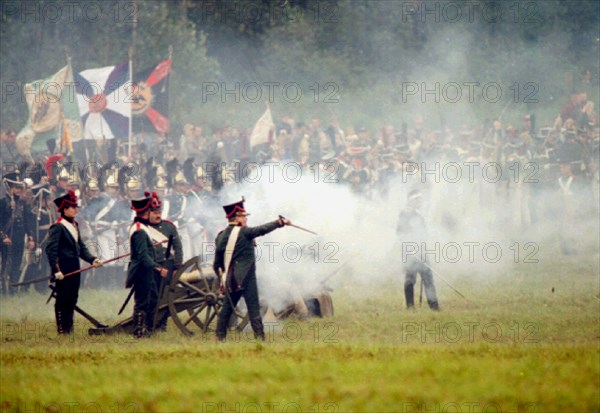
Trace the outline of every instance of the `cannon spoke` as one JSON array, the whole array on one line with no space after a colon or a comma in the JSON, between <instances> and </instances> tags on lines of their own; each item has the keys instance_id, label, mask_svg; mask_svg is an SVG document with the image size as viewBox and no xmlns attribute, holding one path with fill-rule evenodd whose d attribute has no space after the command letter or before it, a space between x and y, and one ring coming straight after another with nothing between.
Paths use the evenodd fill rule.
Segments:
<instances>
[{"instance_id":1,"label":"cannon spoke","mask_svg":"<svg viewBox=\"0 0 600 413\"><path fill-rule=\"evenodd\" d=\"M190 322L191 321L195 320L201 311L207 307L208 306L204 303L196 309L194 310L188 309L188 312L190 312L190 318L186 320L183 324L184 327L188 325Z\"/></svg>"},{"instance_id":2,"label":"cannon spoke","mask_svg":"<svg viewBox=\"0 0 600 413\"><path fill-rule=\"evenodd\" d=\"M181 280L178 281L178 282L187 288L192 290L197 293L203 296L206 295L207 292L203 290L202 290L195 286L185 281Z\"/></svg>"}]
</instances>

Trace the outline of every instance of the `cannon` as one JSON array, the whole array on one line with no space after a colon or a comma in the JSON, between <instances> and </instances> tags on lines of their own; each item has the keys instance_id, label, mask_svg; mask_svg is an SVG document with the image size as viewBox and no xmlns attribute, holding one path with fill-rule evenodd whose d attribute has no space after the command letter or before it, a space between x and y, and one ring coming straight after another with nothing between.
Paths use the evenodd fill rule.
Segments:
<instances>
[{"instance_id":1,"label":"cannon","mask_svg":"<svg viewBox=\"0 0 600 413\"><path fill-rule=\"evenodd\" d=\"M229 297L221 291L219 278L214 272L212 266L208 263L202 263L199 257L194 257L183 264L173 275L163 294L159 299L157 314L158 321L167 315L176 327L186 336L192 336L198 333L206 333L214 331L216 324L216 318L224 302ZM79 307L75 310L95 326L87 331L91 335L108 335L120 333L133 333L134 325L133 318L130 317L112 326L102 324ZM309 316L327 317L333 315L333 306L331 298L328 292L324 291L303 299L308 311ZM249 319L244 301L240 300L230 322L230 328L242 332L249 324ZM294 313L294 304L287 308L274 314L276 319L286 318ZM268 309L265 305L261 310L263 316L267 313Z\"/></svg>"}]
</instances>

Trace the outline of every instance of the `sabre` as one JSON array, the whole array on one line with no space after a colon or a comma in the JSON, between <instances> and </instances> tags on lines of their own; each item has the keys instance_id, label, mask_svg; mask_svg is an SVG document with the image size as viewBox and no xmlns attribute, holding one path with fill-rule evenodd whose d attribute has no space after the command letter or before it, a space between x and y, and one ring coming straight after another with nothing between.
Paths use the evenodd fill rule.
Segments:
<instances>
[{"instance_id":1,"label":"sabre","mask_svg":"<svg viewBox=\"0 0 600 413\"><path fill-rule=\"evenodd\" d=\"M35 283L51 279L51 276L47 276L31 280L17 283L11 284L13 287ZM70 276L95 268L94 265L90 265L75 271L65 274L64 273L64 278ZM131 252L106 260L101 262L102 265L110 263L126 257L132 254ZM158 241L152 244L155 246L167 242L167 239L162 241Z\"/></svg>"},{"instance_id":2,"label":"sabre","mask_svg":"<svg viewBox=\"0 0 600 413\"><path fill-rule=\"evenodd\" d=\"M310 230L294 224L288 224L288 226L294 227L303 231L316 235L319 235L315 232ZM281 215L279 215L279 218L283 220L286 219L286 218Z\"/></svg>"}]
</instances>

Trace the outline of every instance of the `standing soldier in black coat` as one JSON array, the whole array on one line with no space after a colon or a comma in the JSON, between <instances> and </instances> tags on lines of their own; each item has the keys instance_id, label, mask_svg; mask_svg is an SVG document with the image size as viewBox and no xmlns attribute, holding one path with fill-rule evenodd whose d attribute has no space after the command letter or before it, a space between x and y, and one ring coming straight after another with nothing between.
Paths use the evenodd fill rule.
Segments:
<instances>
[{"instance_id":1,"label":"standing soldier in black coat","mask_svg":"<svg viewBox=\"0 0 600 413\"><path fill-rule=\"evenodd\" d=\"M183 261L183 250L180 236L175 225L171 221L162 219L162 207L157 208L151 208L149 215L150 228L155 230L162 234L167 241L167 243L154 244L155 255L155 259L159 266L168 268L172 266L172 271L177 270L181 265ZM155 311L153 314L158 314L158 320L147 319L147 328L151 333L156 325L156 330L166 331L167 322L169 314L166 310L162 314ZM155 284L158 288L162 282L167 282L171 280L162 281L160 273L154 272ZM168 241L172 237L172 247L173 249L167 261L167 253ZM163 206L156 192L152 192L152 198L155 199L157 204ZM161 297L157 295L157 305L160 305Z\"/></svg>"},{"instance_id":2,"label":"standing soldier in black coat","mask_svg":"<svg viewBox=\"0 0 600 413\"><path fill-rule=\"evenodd\" d=\"M131 200L131 207L137 214L130 228L130 242L131 260L128 267L127 288L134 288L134 337L141 338L149 335L153 324L153 318L157 302L158 293L157 276L165 278L168 273L168 269L158 263L156 253L153 242L165 242L169 239L163 234L151 226L149 218L152 210L161 210L161 200L145 191L145 199Z\"/></svg>"},{"instance_id":3,"label":"standing soldier in black coat","mask_svg":"<svg viewBox=\"0 0 600 413\"><path fill-rule=\"evenodd\" d=\"M19 281L21 265L25 249L25 235L33 236L32 226L35 222L35 218L28 203L22 197L25 186L18 172L11 172L4 175L3 180L6 190L7 196L0 200L0 243L1 259L2 265L0 271L0 279L2 292L11 294L16 293L17 289L9 285Z\"/></svg>"},{"instance_id":4,"label":"standing soldier in black coat","mask_svg":"<svg viewBox=\"0 0 600 413\"><path fill-rule=\"evenodd\" d=\"M292 224L288 219L281 219L256 227L247 227L247 214L244 208L244 200L235 203L223 206L226 216L229 221L228 227L219 233L216 238L216 251L213 266L215 273L221 276L226 296L223 306L218 316L216 334L218 341L225 341L229 320L240 298L244 297L247 308L251 326L257 339L264 340L264 329L260 312L260 306L256 275L255 250L255 238L269 233L278 228Z\"/></svg>"},{"instance_id":5,"label":"standing soldier in black coat","mask_svg":"<svg viewBox=\"0 0 600 413\"><path fill-rule=\"evenodd\" d=\"M405 243L419 244L418 251L421 252L425 246L424 242L419 243L419 241L426 240L426 228L425 221L419 210L423 202L423 194L418 190L412 190L408 196L408 203L407 208L401 211L397 228L397 234L403 244L402 253L405 275L405 281L404 288L406 303L408 309L414 309L414 286L417 274L420 274L425 290L426 297L430 308L435 311L440 311L439 307L431 269L427 264L425 259L421 259L417 257L406 257Z\"/></svg>"},{"instance_id":6,"label":"standing soldier in black coat","mask_svg":"<svg viewBox=\"0 0 600 413\"><path fill-rule=\"evenodd\" d=\"M78 202L77 197L73 191L69 190L66 194L54 200L61 217L49 228L48 241L45 250L53 276L50 279L56 282L55 290L56 294L55 313L58 334L70 334L73 330L73 319L74 311L78 298L78 293L81 279L79 274L72 275L67 277L64 275L80 269L80 258L98 267L103 264L89 252L80 235L78 224L74 219L78 212Z\"/></svg>"}]
</instances>

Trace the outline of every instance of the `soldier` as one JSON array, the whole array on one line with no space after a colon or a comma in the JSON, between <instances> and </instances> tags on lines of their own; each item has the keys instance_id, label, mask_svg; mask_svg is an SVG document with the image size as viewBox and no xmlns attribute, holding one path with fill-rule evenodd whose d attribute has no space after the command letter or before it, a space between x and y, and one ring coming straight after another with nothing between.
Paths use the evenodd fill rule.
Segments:
<instances>
[{"instance_id":1,"label":"soldier","mask_svg":"<svg viewBox=\"0 0 600 413\"><path fill-rule=\"evenodd\" d=\"M155 229L166 237L167 240L172 237L173 241L173 254L169 258L170 263L167 262L166 251L167 244L161 243L155 245L155 261L162 267L167 267L172 266L173 271L179 268L183 261L183 253L181 240L176 227L171 221L162 218L162 202L154 191L151 195L157 206L150 209L149 218L149 227ZM149 332L153 332L155 324L157 330L166 331L167 321L169 314L166 310L163 314L159 315L159 319L155 321L151 318L146 318L146 325ZM153 272L155 278L154 282L157 287L160 286L162 278L157 272ZM162 297L157 295L157 304L158 306ZM157 311L153 311L153 316L156 312Z\"/></svg>"},{"instance_id":2,"label":"soldier","mask_svg":"<svg viewBox=\"0 0 600 413\"><path fill-rule=\"evenodd\" d=\"M130 242L131 260L129 264L126 288L134 288L134 337L139 338L148 336L152 333L148 327L152 327L154 312L157 304L158 288L156 284L157 276L166 278L168 274L167 268L159 264L153 242L167 242L167 237L150 225L150 214L152 210L161 210L161 200L145 191L145 198L131 201L131 209L135 211L136 215L129 231L130 235Z\"/></svg>"},{"instance_id":3,"label":"soldier","mask_svg":"<svg viewBox=\"0 0 600 413\"><path fill-rule=\"evenodd\" d=\"M216 251L213 266L215 273L221 276L226 296L223 306L218 316L216 332L218 341L225 341L229 320L240 298L244 297L247 308L251 326L257 339L264 340L264 329L260 312L260 307L256 275L255 253L254 248L256 244L254 238L268 234L277 228L292 224L288 219L281 219L256 227L247 227L247 214L244 208L244 199L238 202L223 206L227 218L229 222L228 227L219 233L216 238Z\"/></svg>"},{"instance_id":4,"label":"soldier","mask_svg":"<svg viewBox=\"0 0 600 413\"><path fill-rule=\"evenodd\" d=\"M420 274L429 306L432 310L436 311L440 310L437 299L435 287L433 281L433 273L425 261L418 258L405 256L405 250L403 245L402 252L405 275L405 281L404 288L406 303L408 309L414 309L414 286L417 274ZM423 194L418 190L412 190L408 196L408 203L407 208L401 211L397 228L397 234L403 242L409 241L414 242L425 239L426 231L425 221L419 210L423 203ZM421 248L425 243L420 243Z\"/></svg>"},{"instance_id":5,"label":"soldier","mask_svg":"<svg viewBox=\"0 0 600 413\"><path fill-rule=\"evenodd\" d=\"M2 266L0 275L3 293L15 294L17 290L13 287L5 286L5 283L13 284L19 281L20 269L25 248L25 235L33 236L32 226L35 222L35 218L28 204L23 198L23 193L25 188L25 184L20 177L19 172L11 172L3 176L3 182L5 186L7 196L0 200L0 234L1 256Z\"/></svg>"},{"instance_id":6,"label":"soldier","mask_svg":"<svg viewBox=\"0 0 600 413\"><path fill-rule=\"evenodd\" d=\"M98 267L102 266L101 262L89 252L80 235L78 224L74 219L78 212L78 199L74 192L69 190L66 194L54 200L61 217L50 227L47 244L45 250L52 273L51 281L56 283L55 288L56 295L55 310L57 329L59 335L68 334L73 331L73 319L74 311L77 301L81 278L79 273L65 278L66 274L80 269L80 258Z\"/></svg>"},{"instance_id":7,"label":"soldier","mask_svg":"<svg viewBox=\"0 0 600 413\"><path fill-rule=\"evenodd\" d=\"M169 212L171 217L179 229L183 245L184 259L189 259L196 255L192 239L198 229L190 208L190 195L191 187L182 170L177 169L172 175L171 179L174 186L173 193L167 197L169 204ZM179 169L178 163L174 166Z\"/></svg>"},{"instance_id":8,"label":"soldier","mask_svg":"<svg viewBox=\"0 0 600 413\"><path fill-rule=\"evenodd\" d=\"M48 202L50 197L50 189L48 184L42 183L32 187L34 196L33 203L33 212L35 215L35 227L31 244L31 249L28 253L28 259L24 282L36 278L41 274L48 273L50 270L47 260L41 258L42 248L47 242L47 235L50 227L55 220L54 210L49 208ZM36 283L35 286L36 291L43 293L47 287L42 283Z\"/></svg>"}]
</instances>

